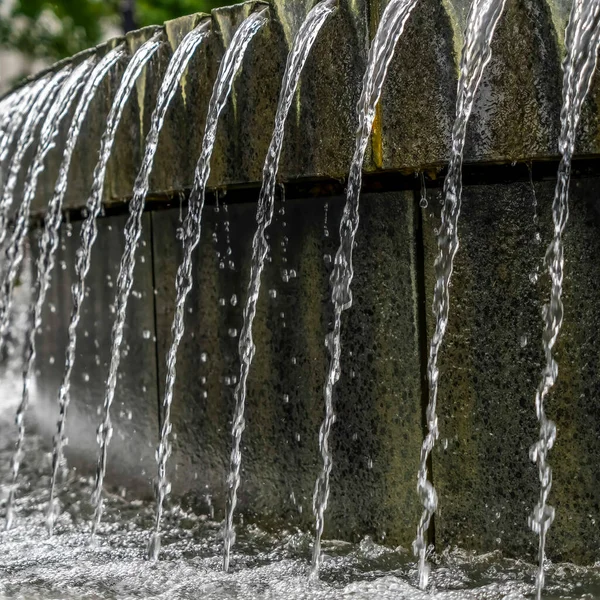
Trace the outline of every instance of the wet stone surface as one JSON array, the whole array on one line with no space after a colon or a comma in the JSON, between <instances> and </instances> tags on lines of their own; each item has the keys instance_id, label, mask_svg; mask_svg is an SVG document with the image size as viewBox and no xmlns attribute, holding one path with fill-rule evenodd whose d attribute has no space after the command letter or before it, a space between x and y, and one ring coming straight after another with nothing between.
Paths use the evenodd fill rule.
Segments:
<instances>
[{"instance_id":1,"label":"wet stone surface","mask_svg":"<svg viewBox=\"0 0 600 600\"><path fill-rule=\"evenodd\" d=\"M461 243L452 280L450 320L440 360L441 373L439 399L440 439L433 456L433 476L440 500L435 522L437 547L452 545L479 550L499 548L513 555L533 557L538 540L528 528L527 519L538 497L537 467L529 460L529 448L539 437L533 401L543 365L541 312L550 290L543 259L551 234L551 206L554 182L535 182L539 223L535 224L532 187L527 183L465 188L459 230ZM598 263L600 214L597 207L598 180L580 180L571 184L571 214L565 237L566 276L564 297L565 321L555 356L559 365L558 383L548 399L547 416L556 422L559 437L548 458L553 469L553 486L549 501L558 511L548 537L547 552L551 559L588 563L597 558L598 533L595 523L599 517L598 466L600 424L597 407L599 355L595 341L598 329ZM431 194L428 208L423 211L428 331L434 326L430 310L433 287L433 262L437 248L434 231L439 222L439 195Z\"/></svg>"},{"instance_id":2,"label":"wet stone surface","mask_svg":"<svg viewBox=\"0 0 600 600\"><path fill-rule=\"evenodd\" d=\"M415 263L414 210L411 193L365 197L356 254L355 305L346 315L344 325L344 373L336 394L338 420L333 433L334 465L327 533L331 536L358 539L366 533L394 543L409 544L417 512L412 480L416 467L421 436L420 390L415 291ZM257 349L249 380L246 429L243 439L241 512L267 524L286 523L312 527L312 491L319 470L318 431L323 415L322 390L327 362L324 338L328 330L329 308L328 276L337 244L337 231L343 200L339 197L326 202L297 200L285 202L285 214L277 213L270 235L272 261L267 263L254 331ZM171 475L175 492L192 492L200 502L204 494L210 494L217 510L222 511L231 442L230 429L234 387L239 371L237 345L249 268L248 260L255 213L254 204L205 209L202 238L194 272L195 284L187 309L187 332L179 351L177 384L173 408L174 451ZM180 212L153 213L157 292L157 321L161 386L164 379L164 358L170 338L175 274L181 245L175 238ZM227 243L225 221L229 222L231 244Z\"/></svg>"},{"instance_id":3,"label":"wet stone surface","mask_svg":"<svg viewBox=\"0 0 600 600\"><path fill-rule=\"evenodd\" d=\"M154 309L150 239L150 216L144 217L144 232L139 250L133 290L128 309L119 379L111 416L114 429L108 456L108 474L110 485L125 486L143 496L152 496L150 481L155 475L154 453L158 440L156 357L154 325ZM95 468L97 451L96 430L99 423L110 356L111 329L114 318L114 298L119 265L124 243L123 234L124 216L99 220L99 234L92 253L92 266L87 278L86 292L78 334L76 361L73 373L67 425L68 445L65 450L70 463L89 473ZM72 305L70 286L75 282L74 263L76 252L80 245L80 223L64 224L54 272L43 315L43 327L37 338L38 354L36 365L36 402L34 416L36 424L47 437L54 434L58 417L57 397L63 369L68 327ZM31 239L33 249L37 241Z\"/></svg>"},{"instance_id":4,"label":"wet stone surface","mask_svg":"<svg viewBox=\"0 0 600 600\"><path fill-rule=\"evenodd\" d=\"M492 59L485 72L475 103L465 153L467 161L508 161L555 156L562 80L561 67L565 19L563 1L508 0L492 45ZM462 0L446 3L424 0L415 9L398 44L384 88L365 169L413 170L442 163L448 158L459 59L468 4ZM341 178L347 173L352 155L357 120L356 109L366 64L369 41L374 35L386 3L373 0L342 0L336 14L326 23L308 59L288 121L280 174L285 181L301 178ZM271 19L250 45L218 131L209 186L214 187L258 182L269 141L285 63L293 38L311 4L275 0L269 9ZM264 6L256 1L214 10L210 16L211 33L194 54L168 112L152 176L150 197L158 198L191 187L202 138L208 102L220 60L237 27L249 13ZM185 34L209 15L195 14L165 24L165 44L144 70L122 119L107 177L107 201L125 202L131 195L158 90L170 58ZM102 127L122 71L122 65L111 74L92 107L76 157L67 198L68 206L82 206L87 195ZM578 151L583 154L598 153L598 97L600 86L597 77L584 107ZM155 31L151 27L128 34L127 45L131 53ZM56 179L51 174L42 181L35 209L41 211ZM101 55L113 42L98 48ZM66 128L58 145L66 140Z\"/></svg>"}]
</instances>

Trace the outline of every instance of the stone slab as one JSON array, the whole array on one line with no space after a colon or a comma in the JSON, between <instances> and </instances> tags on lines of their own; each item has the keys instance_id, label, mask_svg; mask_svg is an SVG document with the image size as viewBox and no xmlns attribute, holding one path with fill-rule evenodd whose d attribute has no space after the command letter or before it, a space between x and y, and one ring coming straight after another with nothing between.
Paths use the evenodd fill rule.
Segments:
<instances>
[{"instance_id":1,"label":"stone slab","mask_svg":"<svg viewBox=\"0 0 600 600\"><path fill-rule=\"evenodd\" d=\"M465 152L466 161L507 162L556 157L562 82L561 63L564 53L564 28L568 12L564 0L508 0L492 44L492 60L486 69L476 98ZM448 158L458 75L458 66L469 3L465 0L422 0L409 18L390 67L365 164L365 170L412 170L442 165ZM286 144L282 155L281 179L346 177L349 168L357 123L356 106L360 94L369 45L387 3L383 0L341 0L338 10L325 25L308 60L286 130ZM271 131L285 63L294 36L313 3L272 0L269 21L252 42L226 108L216 144L210 186L219 187L259 182ZM191 187L205 123L206 109L220 60L241 20L262 4L251 1L211 12L211 36L196 52L169 111L151 181L151 197L161 197ZM114 201L126 201L131 194L157 92L169 60L184 35L204 17L197 13L165 24L166 43L148 66L137 85L136 101L126 110L108 175L108 197ZM94 149L118 78L113 77L96 104L75 161L68 205L82 206L96 155ZM596 77L584 109L578 153L592 155L599 153L598 97L600 85ZM127 43L131 52L152 34L152 27L128 34ZM96 51L105 53L107 44Z\"/></svg>"},{"instance_id":2,"label":"stone slab","mask_svg":"<svg viewBox=\"0 0 600 600\"><path fill-rule=\"evenodd\" d=\"M158 424L157 411L158 406L155 343L152 259L149 238L150 216L144 218L144 233L138 255L133 295L130 300L118 385L111 415L114 431L109 451L107 484L124 486L146 496L153 494L150 482L155 474L154 452L157 445ZM87 292L79 328L76 364L73 373L67 432L70 443L66 450L69 463L91 474L95 469L97 451L96 434L108 370L115 289L123 244L124 216L99 220L99 233L92 255L92 265L87 280ZM38 426L49 435L54 433L58 416L57 400L64 362L68 326L72 305L70 288L74 281L74 266L75 254L80 244L79 234L80 224L64 225L56 266L43 317L43 331L38 336L38 349L36 386L38 399L35 414Z\"/></svg>"},{"instance_id":3,"label":"stone slab","mask_svg":"<svg viewBox=\"0 0 600 600\"><path fill-rule=\"evenodd\" d=\"M412 477L416 471L422 431L415 260L415 209L412 194L392 193L364 198L356 252L355 305L344 317L343 376L336 393L338 419L333 431L334 464L327 536L358 539L367 534L392 543L410 544L418 512ZM331 256L337 247L337 226L343 205L342 197L329 200L295 200L286 202L284 215L278 213L270 233L271 259L266 268L254 331L257 350L249 381L246 431L244 435L240 513L267 525L282 524L312 528L312 492L319 469L318 431L324 413L322 391L328 361L324 343L330 320L328 280ZM188 303L187 330L179 354L173 415L174 447L170 473L175 494L190 492L197 504L209 493L218 518L223 514L225 486L231 443L230 431L234 381L238 374L237 335L241 327L255 210L254 204L237 204L215 213L213 206L205 210L202 239L194 270L195 286ZM175 235L179 222L179 210L153 213L157 292L157 316L160 380L164 381L164 357L170 340L175 276L181 249ZM229 221L231 254L227 256L225 221ZM298 275L284 282L283 270L292 270Z\"/></svg>"},{"instance_id":4,"label":"stone slab","mask_svg":"<svg viewBox=\"0 0 600 600\"><path fill-rule=\"evenodd\" d=\"M439 418L440 438L433 456L433 478L440 498L435 523L437 549L455 545L479 551L502 549L506 554L533 560L538 541L526 523L538 495L537 469L527 454L539 433L533 403L543 364L541 311L550 289L542 259L551 237L551 206L554 182L535 182L538 208L534 210L532 185L519 183L465 188L459 231L461 242L452 279L450 320L440 360ZM564 296L565 320L556 355L559 366L558 382L548 401L547 415L557 423L558 439L549 457L554 476L550 501L558 514L548 536L547 549L550 559L591 564L597 557L600 495L597 483L600 473L598 466L600 420L597 408L599 347L595 342L599 310L597 295L599 239L598 179L584 179L571 183L571 215L565 238L566 275ZM433 289L433 262L437 248L433 229L438 226L439 196L431 193L428 210L423 211L427 303L430 308ZM430 334L434 319L428 310L428 327ZM539 224L533 220L537 210Z\"/></svg>"}]
</instances>

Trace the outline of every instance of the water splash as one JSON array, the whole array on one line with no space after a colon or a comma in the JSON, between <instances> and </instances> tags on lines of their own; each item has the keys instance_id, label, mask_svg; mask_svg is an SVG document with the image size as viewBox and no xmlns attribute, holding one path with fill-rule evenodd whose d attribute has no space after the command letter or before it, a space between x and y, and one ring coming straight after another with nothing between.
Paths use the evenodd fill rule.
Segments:
<instances>
[{"instance_id":1,"label":"water splash","mask_svg":"<svg viewBox=\"0 0 600 600\"><path fill-rule=\"evenodd\" d=\"M56 433L53 440L52 475L47 516L47 527L51 534L59 508L53 503L59 468L62 458L63 448L66 442L65 434L67 413L70 400L70 388L71 376L76 357L77 329L80 319L82 306L85 295L85 284L91 261L91 253L97 234L97 219L102 207L102 198L107 167L114 143L117 130L125 107L136 81L144 67L160 46L161 33L158 33L139 48L131 59L123 75L107 120L107 125L102 137L98 162L95 168L91 193L86 205L87 215L80 231L81 247L77 254L75 268L77 279L72 289L73 305L68 330L68 342L65 354L65 367L58 395L59 415Z\"/></svg>"},{"instance_id":2,"label":"water splash","mask_svg":"<svg viewBox=\"0 0 600 600\"><path fill-rule=\"evenodd\" d=\"M434 290L433 311L436 320L435 329L430 345L427 374L429 386L429 400L426 413L427 431L421 450L418 475L417 492L424 509L418 525L416 538L412 548L419 561L419 585L423 590L428 584L429 568L426 562L427 544L425 538L431 519L437 508L437 495L432 483L428 479L428 461L438 435L438 423L436 411L439 380L438 358L448 322L449 312L449 291L454 259L459 246L458 223L461 206L462 182L462 165L467 126L471 113L476 93L486 66L491 58L491 43L506 0L474 0L470 8L461 59L457 96L456 115L452 131L451 154L447 175L444 184L444 197L438 241L439 252L435 262L436 281Z\"/></svg>"},{"instance_id":3,"label":"water splash","mask_svg":"<svg viewBox=\"0 0 600 600\"><path fill-rule=\"evenodd\" d=\"M32 85L30 97L34 100L28 108L27 116L17 141L16 147L12 155L7 171L6 179L3 181L4 187L0 201L0 247L4 242L7 231L7 222L8 212L14 201L15 190L25 155L36 139L36 130L48 113L61 86L71 72L71 67L66 67L53 76L44 77Z\"/></svg>"},{"instance_id":4,"label":"water splash","mask_svg":"<svg viewBox=\"0 0 600 600\"><path fill-rule=\"evenodd\" d=\"M314 580L318 578L321 561L321 539L330 490L330 475L332 467L332 457L329 445L329 437L335 418L333 403L333 388L339 379L341 371L340 359L341 351L341 314L352 305L351 283L353 278L352 252L359 221L359 205L363 162L374 121L376 109L396 46L417 0L391 0L387 6L370 49L367 68L363 81L363 86L357 109L359 122L357 131L354 155L350 169L346 195L346 201L340 225L340 245L336 253L330 281L334 308L334 329L327 335L325 343L330 356L328 372L324 389L325 417L319 432L319 444L323 465L316 482L313 497L313 511L315 519L315 540L310 578Z\"/></svg>"},{"instance_id":5,"label":"water splash","mask_svg":"<svg viewBox=\"0 0 600 600\"><path fill-rule=\"evenodd\" d=\"M112 330L111 359L104 398L102 420L98 430L99 454L92 500L95 508L92 529L93 538L101 520L103 504L102 487L106 469L108 447L112 434L110 411L114 397L120 360L127 305L132 286L137 249L142 229L142 217L151 174L160 134L168 108L176 92L182 77L195 50L209 33L209 22L204 22L186 35L171 58L158 94L156 105L152 114L150 130L147 135L143 160L134 185L133 197L128 205L130 213L125 228L125 248L121 261L117 284L117 290L115 299L116 315Z\"/></svg>"},{"instance_id":6,"label":"water splash","mask_svg":"<svg viewBox=\"0 0 600 600\"><path fill-rule=\"evenodd\" d=\"M29 217L31 205L35 196L39 177L43 170L45 159L52 148L54 148L61 124L68 113L71 106L84 84L85 79L95 62L95 57L90 57L74 69L60 89L49 110L41 130L37 152L33 162L29 167L21 204L17 215L15 228L6 249L6 267L3 276L0 291L0 352L4 346L9 326L14 283L23 258L23 245L29 226Z\"/></svg>"},{"instance_id":7,"label":"water splash","mask_svg":"<svg viewBox=\"0 0 600 600\"><path fill-rule=\"evenodd\" d=\"M260 280L268 247L264 232L272 220L278 166L282 148L286 121L297 87L299 79L311 49L322 27L337 5L333 0L326 0L316 5L309 13L296 35L288 57L276 114L274 130L263 169L263 182L258 201L257 216L258 227L253 240L250 280L244 314L244 321L239 340L240 373L234 394L235 405L232 429L232 448L228 483L229 489L224 536L224 548L223 567L226 572L229 568L231 549L235 541L235 532L233 521L237 500L237 492L240 482L241 451L240 447L241 437L245 426L244 413L247 377L255 349L252 337L252 324L256 311L256 306L260 290Z\"/></svg>"},{"instance_id":8,"label":"water splash","mask_svg":"<svg viewBox=\"0 0 600 600\"><path fill-rule=\"evenodd\" d=\"M22 377L22 399L17 409L16 420L18 428L18 436L12 460L12 478L7 505L7 525L12 520L19 468L23 453L23 446L25 438L25 424L24 419L29 403L29 386L31 371L35 363L36 351L36 335L42 325L42 314L52 271L55 263L54 259L59 240L59 229L62 218L61 210L68 183L68 175L73 154L87 112L101 82L110 69L124 54L124 47L120 46L111 51L97 63L86 82L71 122L53 195L49 202L44 221L44 230L40 241L39 254L36 263L37 278L33 289L33 300L30 310L30 321L25 340L24 363Z\"/></svg>"},{"instance_id":9,"label":"water splash","mask_svg":"<svg viewBox=\"0 0 600 600\"><path fill-rule=\"evenodd\" d=\"M552 470L547 461L548 452L553 446L556 436L556 425L546 416L544 402L558 375L558 365L553 356L553 349L561 329L564 312L562 300L562 287L564 275L564 249L562 237L568 218L568 192L571 170L571 163L582 106L590 88L592 77L597 65L597 56L600 43L600 0L574 0L566 32L566 44L567 54L563 64L563 102L561 112L561 130L559 138L560 164L552 209L554 228L553 238L548 247L545 258L551 281L550 302L544 306L543 316L544 320L543 345L546 362L535 398L536 415L540 426L539 440L530 448L530 457L538 466L538 472L541 488L538 502L529 518L529 525L539 537L538 568L536 579L536 598L540 600L545 580L544 566L546 537L555 515L554 508L547 503L552 484Z\"/></svg>"},{"instance_id":10,"label":"water splash","mask_svg":"<svg viewBox=\"0 0 600 600\"><path fill-rule=\"evenodd\" d=\"M177 351L185 330L184 317L186 299L192 287L192 254L200 240L201 230L201 220L204 204L206 184L210 173L210 162L215 142L219 117L229 97L234 78L240 67L248 46L254 36L267 21L267 11L264 9L247 17L237 30L221 62L209 104L204 137L201 151L195 173L194 185L190 196L188 212L184 221L182 230L183 258L176 275L176 296L174 317L171 330L172 334L172 343L167 355L166 363L167 369L163 407L161 437L157 451L158 474L155 484L156 503L155 524L149 544L148 552L150 560L157 560L160 549L160 531L164 500L170 491L170 484L167 478L166 467L171 451L169 436L171 429L170 415L176 376Z\"/></svg>"}]
</instances>

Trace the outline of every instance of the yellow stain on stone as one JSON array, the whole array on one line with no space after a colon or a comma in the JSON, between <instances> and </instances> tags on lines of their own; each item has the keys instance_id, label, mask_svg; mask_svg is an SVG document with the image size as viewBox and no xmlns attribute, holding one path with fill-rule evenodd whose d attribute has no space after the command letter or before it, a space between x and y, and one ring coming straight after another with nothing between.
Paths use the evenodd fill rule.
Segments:
<instances>
[{"instance_id":1,"label":"yellow stain on stone","mask_svg":"<svg viewBox=\"0 0 600 600\"><path fill-rule=\"evenodd\" d=\"M173 20L165 22L165 30L167 37L169 43L173 52L175 51L181 42L182 38L181 34L181 30L179 26L179 20ZM184 105L187 107L186 96L186 80L189 67L187 67L182 74L179 85L181 89L182 97Z\"/></svg>"},{"instance_id":2,"label":"yellow stain on stone","mask_svg":"<svg viewBox=\"0 0 600 600\"><path fill-rule=\"evenodd\" d=\"M383 166L383 136L382 132L383 126L381 102L378 102L375 112L375 117L373 123L371 138L372 151L373 161L376 168L380 170Z\"/></svg>"},{"instance_id":3,"label":"yellow stain on stone","mask_svg":"<svg viewBox=\"0 0 600 600\"><path fill-rule=\"evenodd\" d=\"M310 0L274 0L273 2L277 16L285 37L288 48L291 49L294 39L304 20L314 3Z\"/></svg>"},{"instance_id":4,"label":"yellow stain on stone","mask_svg":"<svg viewBox=\"0 0 600 600\"><path fill-rule=\"evenodd\" d=\"M546 0L549 7L556 35L561 58L565 55L565 32L570 13L571 2L567 0Z\"/></svg>"},{"instance_id":5,"label":"yellow stain on stone","mask_svg":"<svg viewBox=\"0 0 600 600\"><path fill-rule=\"evenodd\" d=\"M283 31L288 51L292 49L295 37L310 10L313 6L314 2L307 0L302 1L296 0L274 0L273 2L276 14ZM300 127L301 123L301 103L302 99L301 90L301 81L299 81L295 97L296 113L296 127Z\"/></svg>"},{"instance_id":6,"label":"yellow stain on stone","mask_svg":"<svg viewBox=\"0 0 600 600\"><path fill-rule=\"evenodd\" d=\"M139 109L139 122L141 135L140 136L140 141L143 145L144 135L144 117L145 95L146 90L147 68L145 65L136 82L136 90Z\"/></svg>"},{"instance_id":7,"label":"yellow stain on stone","mask_svg":"<svg viewBox=\"0 0 600 600\"><path fill-rule=\"evenodd\" d=\"M145 65L135 83L136 89L136 95L138 106L140 133L139 139L143 150L144 138L145 140L144 129L144 120L145 100L147 76L147 65ZM131 56L139 49L141 45L151 37L150 28L137 31L127 36L127 41Z\"/></svg>"}]
</instances>

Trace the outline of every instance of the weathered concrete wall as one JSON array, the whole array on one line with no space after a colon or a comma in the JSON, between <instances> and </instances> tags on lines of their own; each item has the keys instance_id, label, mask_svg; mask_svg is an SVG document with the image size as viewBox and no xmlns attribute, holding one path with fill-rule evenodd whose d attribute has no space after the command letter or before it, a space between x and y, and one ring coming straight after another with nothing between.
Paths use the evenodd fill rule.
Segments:
<instances>
[{"instance_id":1,"label":"weathered concrete wall","mask_svg":"<svg viewBox=\"0 0 600 600\"><path fill-rule=\"evenodd\" d=\"M439 409L441 439L433 458L433 476L440 495L440 510L436 517L436 538L443 546L454 544L479 550L510 547L534 550L536 540L528 533L526 522L538 493L538 481L527 451L539 434L533 403L543 364L541 311L549 295L549 281L543 263L544 252L552 236L551 209L554 187L552 182L535 183L535 197L529 182L466 188L460 226L461 244L452 281L452 313L441 358L440 403ZM559 366L558 382L548 401L548 416L557 423L558 438L549 458L554 474L550 502L558 511L548 538L548 553L556 559L592 562L597 559L600 488L598 387L600 383L598 347L598 296L600 237L599 179L581 179L571 185L571 214L565 238L566 273L564 298L565 320L556 355ZM433 230L438 224L439 203L435 197L423 215L428 305L433 293L433 261L438 247ZM428 312L428 331L434 326ZM538 201L537 212L533 205L534 196Z\"/></svg>"},{"instance_id":2,"label":"weathered concrete wall","mask_svg":"<svg viewBox=\"0 0 600 600\"><path fill-rule=\"evenodd\" d=\"M356 307L344 322L344 375L339 386L338 423L334 442L335 468L327 533L340 537L360 538L367 530L394 543L406 543L410 538L417 513L412 481L417 465L421 435L421 403L415 259L416 214L412 194L394 193L365 197L356 256ZM324 212L334 230L344 204L341 197L326 201L288 200L285 215L279 215L270 234L272 249L254 329L257 351L249 381L241 511L262 520L309 526L312 521L312 493L320 462L316 440L323 415L322 389L328 358L323 341L330 322L328 277L338 235L324 236ZM255 207L254 203L206 211L202 247L196 260L195 285L187 317L188 334L180 353L174 419L176 437L172 475L176 492L192 491L201 501L203 492L212 494L218 511L222 512L231 442L230 428L234 383L239 371L237 346L248 275ZM175 272L179 263L180 243L175 239L179 212L175 210L165 213L153 213L160 382L164 384L164 357L171 339ZM228 256L224 222L229 222L232 254ZM286 282L281 274L286 268L298 274ZM220 252L226 267L221 270L216 252ZM375 255L370 251L373 243L380 249Z\"/></svg>"},{"instance_id":3,"label":"weathered concrete wall","mask_svg":"<svg viewBox=\"0 0 600 600\"><path fill-rule=\"evenodd\" d=\"M427 209L419 206L418 180L406 176L424 168L433 180L448 157L459 56L468 3L464 0L421 0L398 45L381 100L365 166L372 194L364 194L355 260L354 307L344 315L342 378L336 390L332 491L326 534L355 540L365 535L410 547L419 513L415 485L427 391L424 379L439 209L438 191L431 191ZM512 171L480 170L481 186L466 184L447 342L441 355L440 440L431 465L440 500L433 538L439 550L454 544L481 551L501 548L510 555L532 557L537 538L527 528L527 517L537 499L537 473L527 451L538 435L532 402L541 368L541 307L549 292L542 261L549 236L553 181L536 182L539 224L534 223L533 195L523 163ZM307 64L287 125L280 177L296 195L277 216L270 233L272 255L266 271L255 329L257 351L249 383L248 426L244 435L241 513L265 524L310 527L313 484L319 471L318 429L323 416L322 393L327 357L323 341L330 324L328 278L343 201L332 181L347 175L354 142L355 112L369 45L386 3L381 0L340 0L339 10L324 27ZM238 369L237 342L247 281L258 184L271 131L283 69L291 41L312 3L272 0L269 23L252 42L219 127L209 186L235 199L227 208L206 207L185 336L179 353L171 469L174 491L204 509L208 494L219 518L222 513L229 455L233 386ZM122 382L114 415L118 430L109 463L115 484L140 474L143 494L153 474L160 399L174 303L174 276L180 257L178 201L190 187L202 138L207 105L219 63L237 25L258 5L257 1L171 21L165 27L165 43L146 68L125 111L108 173L105 201L112 209L130 197L158 89L170 58L182 37L202 20L211 18L212 35L196 52L168 114L159 146L148 205L157 210L145 216L143 262L138 263L135 287L143 296L131 302ZM566 318L558 352L560 379L547 411L558 424L558 442L550 457L555 476L551 500L558 513L547 544L550 558L592 563L598 557L600 427L595 395L600 382L596 345L597 319L598 181L576 175L567 243ZM564 28L568 9L562 0L508 0L469 128L466 159L477 164L535 160L534 173L557 152ZM109 216L102 223L81 333L70 437L73 456L89 466L94 460L95 410L102 401L116 272L123 243L123 216ZM64 241L54 282L41 343L39 385L48 398L55 398L70 307L69 289L78 239L76 231ZM104 123L123 65L110 76L91 110L74 159L66 205L75 212L85 201ZM578 152L592 159L599 152L598 111L600 81L597 77L584 110ZM35 210L43 212L61 155L58 149L49 161ZM132 53L155 29L131 33L125 42ZM292 269L299 275L284 283L282 269ZM53 425L54 418L43 413L40 422ZM529 279L538 268L537 284Z\"/></svg>"}]
</instances>

